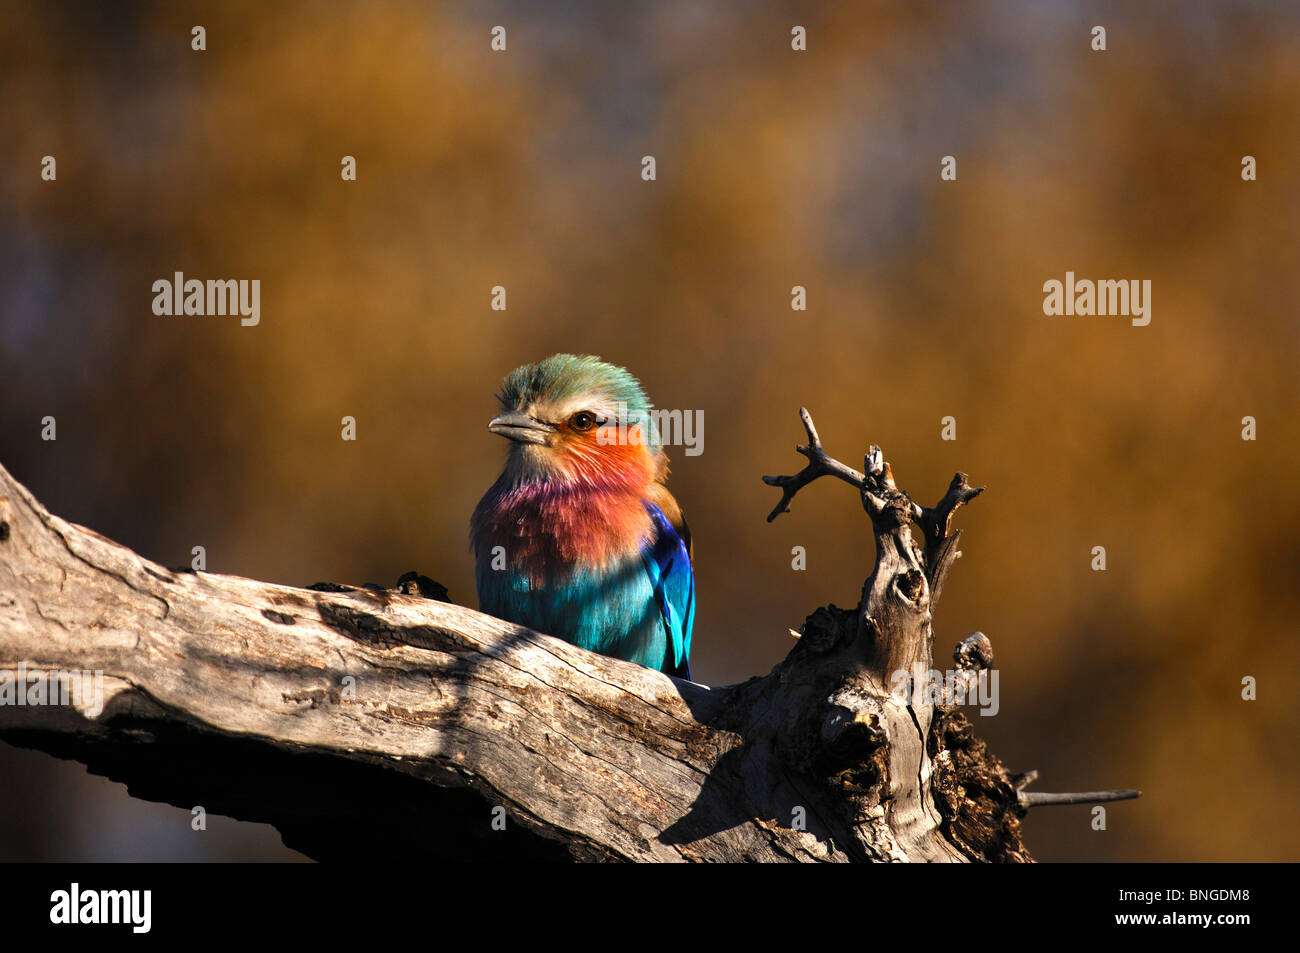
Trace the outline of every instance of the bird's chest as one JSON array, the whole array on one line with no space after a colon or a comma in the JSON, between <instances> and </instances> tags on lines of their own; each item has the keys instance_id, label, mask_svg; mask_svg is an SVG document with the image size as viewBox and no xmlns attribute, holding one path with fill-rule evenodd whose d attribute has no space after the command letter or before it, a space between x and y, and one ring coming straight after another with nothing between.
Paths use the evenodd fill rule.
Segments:
<instances>
[{"instance_id":1,"label":"bird's chest","mask_svg":"<svg viewBox=\"0 0 1300 953\"><path fill-rule=\"evenodd\" d=\"M631 495L609 496L579 495L559 500L534 499L511 502L498 511L487 533L492 549L508 571L539 586L564 585L581 578L599 577L634 560L639 561L640 553L652 536L653 523L641 499Z\"/></svg>"}]
</instances>

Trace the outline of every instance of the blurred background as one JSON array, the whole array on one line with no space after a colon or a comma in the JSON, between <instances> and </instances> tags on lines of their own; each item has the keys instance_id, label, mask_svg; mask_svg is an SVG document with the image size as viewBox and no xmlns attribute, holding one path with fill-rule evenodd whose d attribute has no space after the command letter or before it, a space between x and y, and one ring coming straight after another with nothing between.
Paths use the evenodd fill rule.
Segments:
<instances>
[{"instance_id":1,"label":"blurred background","mask_svg":"<svg viewBox=\"0 0 1300 953\"><path fill-rule=\"evenodd\" d=\"M812 409L828 452L853 465L876 442L914 498L933 504L958 468L989 490L957 519L966 534L935 619L938 661L975 628L991 637L1001 675L1001 713L971 720L1012 771L1039 768L1041 791L1137 787L1144 798L1109 808L1107 831L1092 831L1088 807L1040 809L1026 821L1027 844L1040 860L1300 860L1298 717L1293 699L1300 597L1298 230L1300 6L1281 3L827 3L731 2L15 3L3 0L0 34L0 461L52 511L173 567L204 545L210 570L285 583L392 581L416 568L475 605L466 521L507 451L485 428L503 374L556 351L590 352L632 369L659 407L704 411L703 454L672 453L672 486L695 531L698 609L693 666L697 681L721 685L765 673L790 650L788 631L820 604L853 605L874 558L868 523L852 490L830 480L801 493L790 515L763 522L779 495L758 477L800 468L798 406ZM293 859L272 828L211 818L207 833L190 832L188 811L139 801L75 764L0 744L0 860ZM1152 322L1043 316L1043 282L1078 277L1152 280ZM153 315L153 281L186 277L261 279L261 322ZM942 156L957 157L957 181L940 181ZM1259 181L1241 180L1242 156L1256 156ZM1090 50L1093 25L1107 27L1107 52ZM792 286L807 287L807 312L791 311ZM792 26L806 27L808 52L791 51ZM1259 679L1258 701L1240 700L1245 675ZM506 26L507 52L489 49L493 26ZM641 156L656 156L657 181L641 180ZM340 440L342 416L357 418L357 441ZM507 287L508 311L490 309L494 285ZM357 181L340 179L342 156L356 156ZM1241 440L1243 416L1258 419L1258 441ZM57 157L57 181L41 181L44 155ZM807 571L792 570L793 546L807 547ZM1089 568L1097 545L1107 547L1107 572ZM191 50L192 26L205 27L207 51ZM45 415L57 418L57 441L40 439ZM956 417L957 440L939 439L944 416Z\"/></svg>"}]
</instances>

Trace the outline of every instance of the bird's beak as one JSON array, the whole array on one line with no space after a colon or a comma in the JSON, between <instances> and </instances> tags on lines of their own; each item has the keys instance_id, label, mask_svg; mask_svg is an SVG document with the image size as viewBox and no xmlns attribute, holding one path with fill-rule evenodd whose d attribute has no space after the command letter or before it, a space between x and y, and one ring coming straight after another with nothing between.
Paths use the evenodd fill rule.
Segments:
<instances>
[{"instance_id":1,"label":"bird's beak","mask_svg":"<svg viewBox=\"0 0 1300 953\"><path fill-rule=\"evenodd\" d=\"M544 445L548 444L548 437L556 428L519 411L498 415L489 422L488 428L491 432L508 438L516 442Z\"/></svg>"}]
</instances>

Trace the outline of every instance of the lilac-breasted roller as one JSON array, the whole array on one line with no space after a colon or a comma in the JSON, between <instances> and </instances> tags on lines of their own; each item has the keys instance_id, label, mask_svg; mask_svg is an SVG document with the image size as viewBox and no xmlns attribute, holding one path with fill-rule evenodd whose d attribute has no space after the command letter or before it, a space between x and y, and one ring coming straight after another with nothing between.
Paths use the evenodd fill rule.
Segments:
<instances>
[{"instance_id":1,"label":"lilac-breasted roller","mask_svg":"<svg viewBox=\"0 0 1300 953\"><path fill-rule=\"evenodd\" d=\"M480 610L593 651L635 662L687 680L695 604L690 534L677 503L664 484L669 471L649 403L638 381L628 371L590 356L559 354L511 372L498 396L502 412L488 423L489 430L512 441L503 472L476 507L471 524Z\"/></svg>"}]
</instances>

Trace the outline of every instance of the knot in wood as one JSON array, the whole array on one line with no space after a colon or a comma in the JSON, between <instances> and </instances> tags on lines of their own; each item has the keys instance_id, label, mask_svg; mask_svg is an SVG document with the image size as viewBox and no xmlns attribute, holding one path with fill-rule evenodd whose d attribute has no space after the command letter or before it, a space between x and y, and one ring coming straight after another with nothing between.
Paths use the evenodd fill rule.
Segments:
<instances>
[{"instance_id":1,"label":"knot in wood","mask_svg":"<svg viewBox=\"0 0 1300 953\"><path fill-rule=\"evenodd\" d=\"M802 646L816 654L823 654L833 650L853 635L852 627L853 614L832 605L827 607L820 607L806 619L800 630Z\"/></svg>"},{"instance_id":2,"label":"knot in wood","mask_svg":"<svg viewBox=\"0 0 1300 953\"><path fill-rule=\"evenodd\" d=\"M816 767L822 777L835 778L859 790L878 784L883 774L883 766L876 763L877 756L889 743L879 703L848 686L828 698L820 727L819 750Z\"/></svg>"},{"instance_id":3,"label":"knot in wood","mask_svg":"<svg viewBox=\"0 0 1300 953\"><path fill-rule=\"evenodd\" d=\"M895 583L900 593L910 602L919 605L925 592L925 577L919 570L910 569L895 577Z\"/></svg>"}]
</instances>

